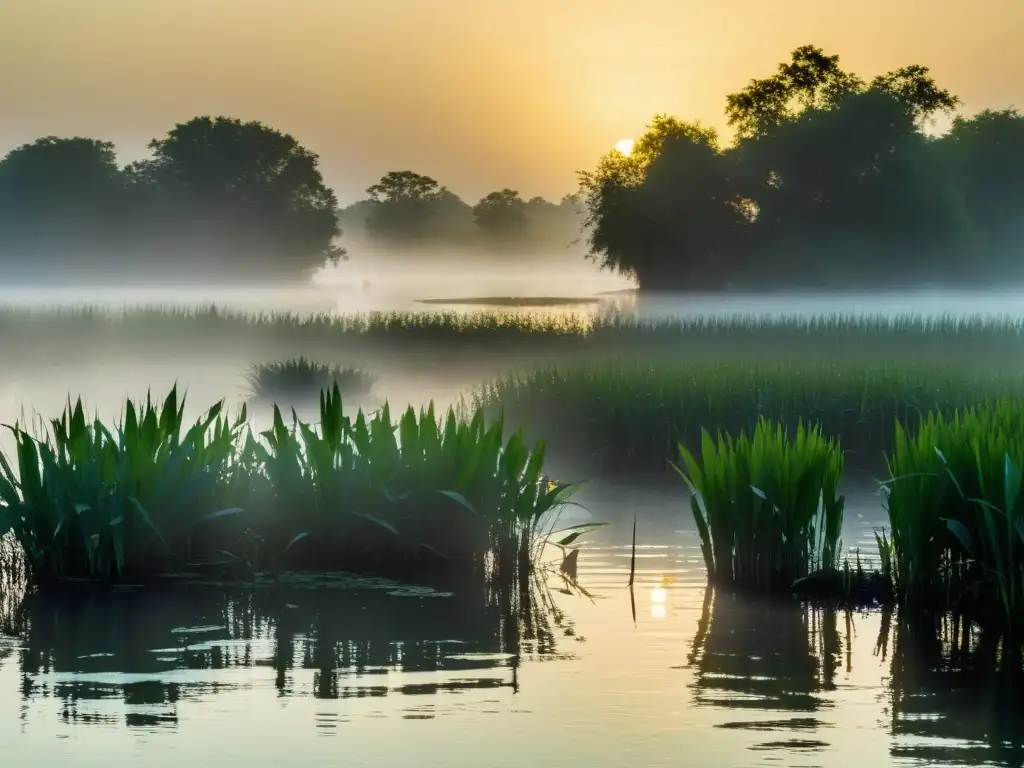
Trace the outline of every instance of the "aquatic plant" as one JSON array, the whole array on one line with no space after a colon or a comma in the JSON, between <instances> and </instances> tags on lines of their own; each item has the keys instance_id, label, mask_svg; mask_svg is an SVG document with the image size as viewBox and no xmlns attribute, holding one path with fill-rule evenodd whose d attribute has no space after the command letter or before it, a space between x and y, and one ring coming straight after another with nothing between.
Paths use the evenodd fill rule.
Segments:
<instances>
[{"instance_id":1,"label":"aquatic plant","mask_svg":"<svg viewBox=\"0 0 1024 768\"><path fill-rule=\"evenodd\" d=\"M960 364L905 361L896 364L839 362L665 361L650 363L628 362L569 364L539 368L526 375L510 374L479 389L469 401L473 408L483 408L489 413L503 412L512 420L548 435L551 453L561 462L599 471L605 476L665 473L678 441L692 451L699 449L703 428L718 429L734 434L754 428L760 418L769 418L795 430L798 421L819 423L823 435L841 440L848 468L880 475L885 469L883 452L891 450L896 419L912 427L928 412L945 413L998 396L1024 398L1024 376L1016 370L970 368Z\"/></svg>"},{"instance_id":2,"label":"aquatic plant","mask_svg":"<svg viewBox=\"0 0 1024 768\"><path fill-rule=\"evenodd\" d=\"M182 436L183 405L174 388L162 406L127 404L122 423L112 431L98 420L87 423L80 400L42 434L32 435L15 425L17 468L0 456L0 534L11 533L25 553L31 574L38 580L81 577L103 580L145 579L160 573L226 569L251 576L256 570L294 567L405 572L423 567L451 570L479 569L490 555L500 567L530 568L548 537L566 545L588 526L555 531L558 508L566 503L574 488L550 482L543 474L543 443L530 450L519 432L504 440L502 423L485 426L482 413L464 423L450 411L442 424L431 406L418 415L410 407L394 425L388 405L368 419L360 410L353 420L344 414L338 385L320 395L320 423L315 428L293 416L290 427L275 405L271 428L257 435L247 428L245 410L232 422L217 404Z\"/></svg>"},{"instance_id":3,"label":"aquatic plant","mask_svg":"<svg viewBox=\"0 0 1024 768\"><path fill-rule=\"evenodd\" d=\"M843 472L843 456L838 443L822 436L820 428L799 422L792 438L784 427L761 418L750 436L742 430L736 438L720 431L715 439L704 429L700 459L696 459L683 444L678 447L683 468L676 468L692 491L691 506L709 579L715 583L757 588L766 591L789 588L795 580L818 570L833 571L837 570L844 501L837 489Z\"/></svg>"},{"instance_id":4,"label":"aquatic plant","mask_svg":"<svg viewBox=\"0 0 1024 768\"><path fill-rule=\"evenodd\" d=\"M127 402L121 422L111 430L97 419L88 423L80 398L38 435L31 435L17 423L11 429L16 441L16 468L0 453L0 535L12 534L24 552L29 573L39 579L79 576L110 578L171 567L176 557L168 541L185 542L211 513L216 514L216 489L228 468L245 418L245 411L233 422L222 413L223 403L216 404L188 430L182 434L184 402L174 386L161 406L147 397L144 403Z\"/></svg>"},{"instance_id":5,"label":"aquatic plant","mask_svg":"<svg viewBox=\"0 0 1024 768\"><path fill-rule=\"evenodd\" d=\"M971 610L998 616L1003 624L1018 625L1024 620L1024 498L1022 491L1022 468L1024 464L1024 402L1005 399L955 411L952 415L930 414L914 428L896 424L894 446L887 459L892 479L883 485L891 530L889 546L894 582L901 598L908 603Z\"/></svg>"},{"instance_id":6,"label":"aquatic plant","mask_svg":"<svg viewBox=\"0 0 1024 768\"><path fill-rule=\"evenodd\" d=\"M369 394L376 380L372 374L352 366L332 365L301 356L293 359L252 365L246 378L250 388L251 398L288 404L313 399L323 390L330 390L335 384L346 398L364 397Z\"/></svg>"},{"instance_id":7,"label":"aquatic plant","mask_svg":"<svg viewBox=\"0 0 1024 768\"><path fill-rule=\"evenodd\" d=\"M410 406L394 425L388 404L368 419L360 410L353 420L344 415L339 390L321 393L319 430L294 417L291 426L286 425L279 409L275 408L272 427L247 445L267 486L251 502L267 509L279 524L263 526L276 532L274 549L279 552L310 531L318 531L315 561L323 565L358 564L369 568L382 557L415 559L427 554L449 563L471 564L490 552L505 557L529 547L529 560L537 553L533 548L555 532L541 527L574 490L571 486L550 483L543 474L544 447L542 440L530 451L519 431L504 441L501 421L485 426L482 412L462 421L450 409L443 421L437 418L432 404L418 414Z\"/></svg>"}]
</instances>

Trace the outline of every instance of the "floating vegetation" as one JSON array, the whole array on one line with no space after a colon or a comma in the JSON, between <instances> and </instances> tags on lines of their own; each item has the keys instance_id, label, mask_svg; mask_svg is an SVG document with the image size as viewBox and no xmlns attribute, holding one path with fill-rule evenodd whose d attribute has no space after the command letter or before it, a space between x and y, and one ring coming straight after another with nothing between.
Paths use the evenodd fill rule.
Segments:
<instances>
[{"instance_id":1,"label":"floating vegetation","mask_svg":"<svg viewBox=\"0 0 1024 768\"><path fill-rule=\"evenodd\" d=\"M376 379L372 374L355 367L329 364L308 359L302 356L293 359L253 365L247 377L252 399L289 405L315 401L320 392L336 387L344 398L363 398L369 395Z\"/></svg>"}]
</instances>

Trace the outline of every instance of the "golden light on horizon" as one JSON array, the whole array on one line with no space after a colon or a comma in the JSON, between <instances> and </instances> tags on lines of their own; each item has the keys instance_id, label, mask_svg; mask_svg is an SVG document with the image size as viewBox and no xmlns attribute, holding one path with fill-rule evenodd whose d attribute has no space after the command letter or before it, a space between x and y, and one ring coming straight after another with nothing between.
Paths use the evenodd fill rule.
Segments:
<instances>
[{"instance_id":1,"label":"golden light on horizon","mask_svg":"<svg viewBox=\"0 0 1024 768\"><path fill-rule=\"evenodd\" d=\"M628 156L632 153L635 143L634 139L630 138L625 138L618 141L615 145L615 149L622 154Z\"/></svg>"}]
</instances>

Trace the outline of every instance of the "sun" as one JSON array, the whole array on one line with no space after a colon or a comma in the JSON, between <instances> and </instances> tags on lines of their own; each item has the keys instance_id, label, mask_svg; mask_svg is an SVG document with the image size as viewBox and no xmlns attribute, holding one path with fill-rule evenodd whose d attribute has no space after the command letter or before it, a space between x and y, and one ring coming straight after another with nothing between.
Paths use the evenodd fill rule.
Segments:
<instances>
[{"instance_id":1,"label":"sun","mask_svg":"<svg viewBox=\"0 0 1024 768\"><path fill-rule=\"evenodd\" d=\"M633 138L624 138L615 143L615 149L622 154L628 156L632 153L635 143Z\"/></svg>"}]
</instances>

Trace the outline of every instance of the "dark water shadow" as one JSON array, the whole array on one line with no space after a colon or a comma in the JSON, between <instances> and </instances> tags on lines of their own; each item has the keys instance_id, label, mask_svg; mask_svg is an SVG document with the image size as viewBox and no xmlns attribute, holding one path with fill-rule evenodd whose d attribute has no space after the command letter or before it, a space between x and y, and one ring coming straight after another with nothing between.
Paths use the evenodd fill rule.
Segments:
<instances>
[{"instance_id":1,"label":"dark water shadow","mask_svg":"<svg viewBox=\"0 0 1024 768\"><path fill-rule=\"evenodd\" d=\"M735 712L735 718L721 723L716 727L763 733L765 740L750 747L756 751L819 752L830 745L821 736L831 725L820 717L832 704L823 694L834 689L844 641L840 638L836 610L811 608L791 600L769 600L708 590L688 661L697 671L693 689L694 705Z\"/></svg>"},{"instance_id":2,"label":"dark water shadow","mask_svg":"<svg viewBox=\"0 0 1024 768\"><path fill-rule=\"evenodd\" d=\"M880 653L890 657L890 698L891 730L894 742L891 753L895 759L917 759L929 765L981 765L1024 766L1024 689L1019 645L1014 651L1003 637L984 631L955 616L946 616L937 621L913 618L884 621L879 641Z\"/></svg>"},{"instance_id":3,"label":"dark water shadow","mask_svg":"<svg viewBox=\"0 0 1024 768\"><path fill-rule=\"evenodd\" d=\"M408 590L397 594L378 589L281 588L272 591L183 586L161 590L69 592L29 596L5 626L15 631L22 700L52 700L65 722L172 728L176 726L181 701L205 703L223 693L242 690L253 696L337 699L398 696L426 697L455 692L494 690L494 699L519 691L518 668L523 657L557 655L556 638L571 632L571 625L554 604L551 593L535 582L521 587L499 588L478 584L448 593ZM381 707L403 716L433 717L438 704L426 702Z\"/></svg>"}]
</instances>

